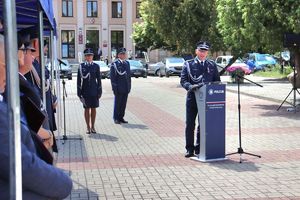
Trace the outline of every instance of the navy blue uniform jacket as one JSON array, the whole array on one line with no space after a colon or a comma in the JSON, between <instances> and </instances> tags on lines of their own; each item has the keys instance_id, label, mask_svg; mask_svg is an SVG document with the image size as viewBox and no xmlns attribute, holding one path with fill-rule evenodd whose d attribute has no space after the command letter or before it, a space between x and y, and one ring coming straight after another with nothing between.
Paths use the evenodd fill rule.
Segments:
<instances>
[{"instance_id":1,"label":"navy blue uniform jacket","mask_svg":"<svg viewBox=\"0 0 300 200\"><path fill-rule=\"evenodd\" d=\"M110 78L113 92L116 94L120 93L121 94L126 94L130 93L131 87L131 82L130 65L128 61L124 61L123 64L119 59L113 63L112 64L110 70Z\"/></svg>"},{"instance_id":2,"label":"navy blue uniform jacket","mask_svg":"<svg viewBox=\"0 0 300 200\"><path fill-rule=\"evenodd\" d=\"M181 79L180 82L182 86L183 87L187 90L189 90L192 85L197 84L201 85L202 83L207 84L205 83L220 81L220 77L215 62L210 60L206 60L203 66L201 66L197 58L185 62L184 65L181 75ZM199 78L200 79L196 80L198 76ZM192 76L193 78L189 77Z\"/></svg>"},{"instance_id":3,"label":"navy blue uniform jacket","mask_svg":"<svg viewBox=\"0 0 300 200\"><path fill-rule=\"evenodd\" d=\"M96 96L100 98L102 94L102 88L101 79L100 68L98 64L94 63L92 63L89 67L87 63L81 63L81 64L78 70L77 83L77 93L78 97L83 97Z\"/></svg>"}]
</instances>

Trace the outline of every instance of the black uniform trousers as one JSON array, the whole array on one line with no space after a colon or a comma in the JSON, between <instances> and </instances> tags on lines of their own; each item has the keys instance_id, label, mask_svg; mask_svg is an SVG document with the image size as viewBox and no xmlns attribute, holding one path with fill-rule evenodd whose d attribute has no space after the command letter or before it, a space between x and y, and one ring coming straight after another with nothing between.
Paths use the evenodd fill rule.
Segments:
<instances>
[{"instance_id":1,"label":"black uniform trousers","mask_svg":"<svg viewBox=\"0 0 300 200\"><path fill-rule=\"evenodd\" d=\"M185 147L188 152L194 152L195 149L196 153L199 153L200 143L200 128L198 125L197 131L196 144L194 147L194 136L195 126L195 122L198 112L197 103L196 105L196 100L194 92L188 92L188 93L186 101L186 127L185 131L186 145Z\"/></svg>"},{"instance_id":2,"label":"black uniform trousers","mask_svg":"<svg viewBox=\"0 0 300 200\"><path fill-rule=\"evenodd\" d=\"M126 105L127 103L128 93L115 93L114 111L113 118L115 120L123 120L125 113Z\"/></svg>"}]
</instances>

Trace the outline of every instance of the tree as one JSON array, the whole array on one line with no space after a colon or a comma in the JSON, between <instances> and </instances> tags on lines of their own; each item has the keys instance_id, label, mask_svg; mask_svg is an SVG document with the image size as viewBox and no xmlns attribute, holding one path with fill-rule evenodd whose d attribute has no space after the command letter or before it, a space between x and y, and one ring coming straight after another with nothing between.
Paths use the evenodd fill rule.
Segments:
<instances>
[{"instance_id":1,"label":"tree","mask_svg":"<svg viewBox=\"0 0 300 200\"><path fill-rule=\"evenodd\" d=\"M162 37L158 34L155 27L154 27L152 15L148 14L153 12L152 10L154 9L152 4L151 4L147 1L143 1L140 7L140 11L143 21L142 23L135 23L134 26L134 31L132 35L133 40L135 41L135 45L140 48L151 49L164 48L168 49L168 48L167 44L163 41Z\"/></svg>"},{"instance_id":2,"label":"tree","mask_svg":"<svg viewBox=\"0 0 300 200\"><path fill-rule=\"evenodd\" d=\"M196 43L201 40L209 40L213 45L213 50L224 50L225 48L223 44L222 38L216 27L217 18L216 17L215 1L182 0L166 0L162 1L156 0L144 0L141 5L141 15L144 23L135 26L133 37L137 45L140 46L163 47L175 51L179 54L188 53L194 53Z\"/></svg>"},{"instance_id":3,"label":"tree","mask_svg":"<svg viewBox=\"0 0 300 200\"><path fill-rule=\"evenodd\" d=\"M222 35L225 43L232 48L235 54L241 54L250 51L256 51L260 52L273 53L277 51L282 51L283 47L283 34L287 32L298 33L300 32L300 1L288 0L255 0L251 1L247 0L216 0L218 17L217 27ZM289 48L294 54L296 59L296 63L300 63L299 48ZM299 71L300 67L299 64L295 64Z\"/></svg>"}]
</instances>

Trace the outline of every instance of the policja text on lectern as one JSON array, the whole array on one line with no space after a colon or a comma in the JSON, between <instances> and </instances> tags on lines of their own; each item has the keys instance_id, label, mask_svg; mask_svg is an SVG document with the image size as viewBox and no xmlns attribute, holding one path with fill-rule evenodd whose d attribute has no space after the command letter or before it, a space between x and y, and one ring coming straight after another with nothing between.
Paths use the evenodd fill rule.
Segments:
<instances>
[{"instance_id":1,"label":"policja text on lectern","mask_svg":"<svg viewBox=\"0 0 300 200\"><path fill-rule=\"evenodd\" d=\"M225 84L219 84L211 83L203 86L199 89L195 91L195 96L196 98L199 118L200 132L200 152L198 156L191 159L204 162L214 161L225 160L225 132L226 106L226 89Z\"/></svg>"}]
</instances>

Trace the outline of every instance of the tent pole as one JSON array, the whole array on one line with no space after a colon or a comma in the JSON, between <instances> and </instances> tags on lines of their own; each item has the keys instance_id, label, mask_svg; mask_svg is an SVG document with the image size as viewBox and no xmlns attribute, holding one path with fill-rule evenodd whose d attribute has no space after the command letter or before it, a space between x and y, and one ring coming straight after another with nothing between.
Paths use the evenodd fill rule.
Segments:
<instances>
[{"instance_id":1,"label":"tent pole","mask_svg":"<svg viewBox=\"0 0 300 200\"><path fill-rule=\"evenodd\" d=\"M10 164L9 162L10 170L10 200L22 200L22 175L21 150L20 109L20 104L18 71L17 48L17 42L16 15L16 11L15 0L3 0L3 9L5 40L5 57L6 65L7 73L6 71L7 91L8 112L9 130L9 140Z\"/></svg>"},{"instance_id":2,"label":"tent pole","mask_svg":"<svg viewBox=\"0 0 300 200\"><path fill-rule=\"evenodd\" d=\"M40 3L38 4L39 22L38 26L39 30L39 35L38 33L39 39L39 48L40 62L41 72L40 77L42 81L41 80L42 97L44 109L46 109L46 99L45 82L45 67L44 50L43 32L43 13L44 13L41 7Z\"/></svg>"}]
</instances>

